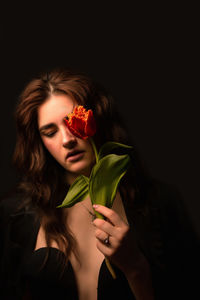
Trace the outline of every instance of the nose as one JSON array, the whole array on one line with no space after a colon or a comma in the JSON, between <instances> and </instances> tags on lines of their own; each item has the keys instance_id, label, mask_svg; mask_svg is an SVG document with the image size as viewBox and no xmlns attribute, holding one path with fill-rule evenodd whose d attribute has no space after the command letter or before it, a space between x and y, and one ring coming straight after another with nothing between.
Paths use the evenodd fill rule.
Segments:
<instances>
[{"instance_id":1,"label":"nose","mask_svg":"<svg viewBox=\"0 0 200 300\"><path fill-rule=\"evenodd\" d=\"M65 125L64 128L62 130L62 141L63 147L71 149L72 148L77 144L77 140L76 138L69 130Z\"/></svg>"}]
</instances>

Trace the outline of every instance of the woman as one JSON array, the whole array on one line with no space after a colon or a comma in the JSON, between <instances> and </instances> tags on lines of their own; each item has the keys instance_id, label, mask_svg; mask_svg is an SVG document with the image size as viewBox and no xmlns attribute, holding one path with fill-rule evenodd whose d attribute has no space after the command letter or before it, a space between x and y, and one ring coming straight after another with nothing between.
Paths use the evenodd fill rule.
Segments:
<instances>
[{"instance_id":1,"label":"woman","mask_svg":"<svg viewBox=\"0 0 200 300\"><path fill-rule=\"evenodd\" d=\"M174 188L154 180L145 170L134 147L130 153L132 165L121 181L112 208L99 205L93 207L89 197L69 208L56 208L62 202L70 186L80 174L89 177L95 162L95 154L90 141L79 138L73 134L66 125L64 118L71 113L76 106L80 105L92 110L95 118L97 129L93 138L98 150L107 140L132 145L118 115L113 100L103 89L84 75L65 70L53 70L30 81L21 94L16 110L17 140L14 156L14 162L21 176L18 194L1 202L1 234L2 238L1 251L1 282L2 296L6 299L50 299L57 298L94 300L99 299L174 299L193 291L183 288L184 282L194 290L195 285L191 279L191 267L184 254L191 255L190 260L195 261L197 245L189 224L181 219L185 216L180 205L179 195ZM113 279L105 263L105 257L109 259L117 278ZM105 217L104 221L95 217L94 210L100 213Z\"/></svg>"}]
</instances>

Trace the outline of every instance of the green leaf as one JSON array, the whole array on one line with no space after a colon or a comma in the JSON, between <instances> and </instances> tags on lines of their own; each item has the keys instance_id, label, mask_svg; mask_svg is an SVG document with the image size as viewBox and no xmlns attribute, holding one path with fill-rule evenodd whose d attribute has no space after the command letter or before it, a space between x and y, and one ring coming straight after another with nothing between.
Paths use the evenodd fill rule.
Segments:
<instances>
[{"instance_id":1,"label":"green leaf","mask_svg":"<svg viewBox=\"0 0 200 300\"><path fill-rule=\"evenodd\" d=\"M106 156L106 155L111 154L113 149L120 148L132 149L134 147L127 145L115 142L107 142L100 148L99 152L98 157L99 160Z\"/></svg>"},{"instance_id":2,"label":"green leaf","mask_svg":"<svg viewBox=\"0 0 200 300\"><path fill-rule=\"evenodd\" d=\"M57 206L57 208L63 208L70 207L77 203L78 202L82 201L88 195L89 187L89 178L83 175L79 175L70 187L66 196L64 200L61 205Z\"/></svg>"},{"instance_id":3,"label":"green leaf","mask_svg":"<svg viewBox=\"0 0 200 300\"><path fill-rule=\"evenodd\" d=\"M130 164L130 159L129 155L123 155L109 154L103 158L93 167L89 183L89 192L91 200L93 204L100 204L111 208L115 197L118 185L121 179L125 174ZM100 214L96 213L98 218L99 217L103 218Z\"/></svg>"}]
</instances>

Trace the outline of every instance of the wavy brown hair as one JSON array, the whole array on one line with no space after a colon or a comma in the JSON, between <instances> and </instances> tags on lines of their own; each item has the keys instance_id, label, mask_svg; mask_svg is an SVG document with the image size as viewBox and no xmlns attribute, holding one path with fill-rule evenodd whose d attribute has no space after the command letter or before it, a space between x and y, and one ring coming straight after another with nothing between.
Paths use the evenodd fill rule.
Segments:
<instances>
[{"instance_id":1,"label":"wavy brown hair","mask_svg":"<svg viewBox=\"0 0 200 300\"><path fill-rule=\"evenodd\" d=\"M150 177L144 164L140 158L137 150L127 133L127 130L119 116L113 99L103 87L93 81L84 74L62 69L58 69L41 74L29 82L21 93L16 109L15 114L17 133L16 145L13 158L14 163L21 177L19 188L25 194L23 205L29 205L34 206L43 223L48 247L50 243L54 239L65 252L67 257L74 247L75 240L69 230L66 226L65 217L62 209L57 209L56 206L61 203L69 188L64 179L64 170L49 153L43 145L38 128L37 111L39 106L53 94L63 94L69 96L87 109L92 109L97 123L97 134L93 137L98 148L107 141L114 141L133 145L133 150L130 154L132 159L132 166L124 177L121 182L120 187L125 205L137 205L136 199L141 200L137 203L142 203L142 195L145 191L145 187L149 181Z\"/></svg>"}]
</instances>

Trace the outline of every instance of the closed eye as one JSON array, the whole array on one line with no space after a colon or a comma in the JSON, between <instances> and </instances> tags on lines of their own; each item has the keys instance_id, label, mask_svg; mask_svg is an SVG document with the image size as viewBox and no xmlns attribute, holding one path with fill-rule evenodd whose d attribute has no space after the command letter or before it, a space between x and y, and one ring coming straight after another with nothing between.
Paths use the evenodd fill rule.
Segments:
<instances>
[{"instance_id":1,"label":"closed eye","mask_svg":"<svg viewBox=\"0 0 200 300\"><path fill-rule=\"evenodd\" d=\"M50 138L54 136L55 135L57 131L52 131L54 132L46 132L48 133L43 132L42 135L43 135Z\"/></svg>"}]
</instances>

